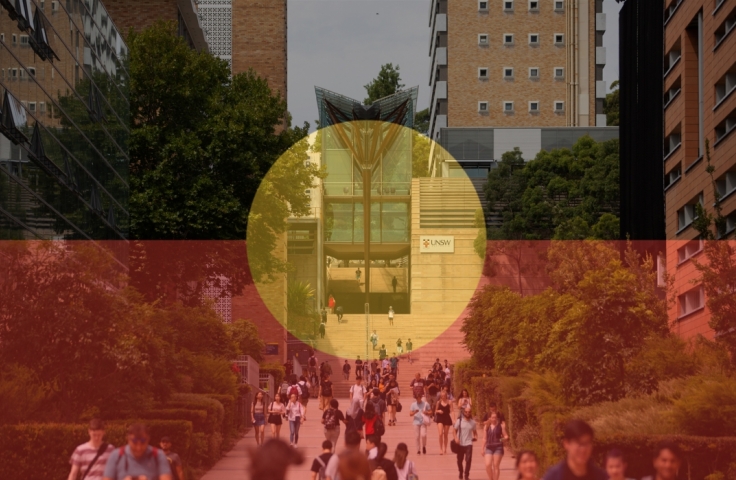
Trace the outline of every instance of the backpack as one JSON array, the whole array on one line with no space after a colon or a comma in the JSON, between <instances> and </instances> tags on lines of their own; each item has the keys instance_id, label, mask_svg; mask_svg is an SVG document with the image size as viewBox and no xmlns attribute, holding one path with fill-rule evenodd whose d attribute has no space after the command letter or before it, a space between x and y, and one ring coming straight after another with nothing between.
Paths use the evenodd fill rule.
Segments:
<instances>
[{"instance_id":1,"label":"backpack","mask_svg":"<svg viewBox=\"0 0 736 480\"><path fill-rule=\"evenodd\" d=\"M172 477L172 480L181 480L179 477L178 472L171 458L167 456L166 458L167 458L170 468Z\"/></svg>"},{"instance_id":2,"label":"backpack","mask_svg":"<svg viewBox=\"0 0 736 480\"><path fill-rule=\"evenodd\" d=\"M386 473L380 465L377 465L375 469L373 471L371 475L371 480L387 480L388 478Z\"/></svg>"},{"instance_id":3,"label":"backpack","mask_svg":"<svg viewBox=\"0 0 736 480\"><path fill-rule=\"evenodd\" d=\"M328 385L323 385L322 392L322 396L325 397L331 397L332 395L332 387L331 383L328 387Z\"/></svg>"},{"instance_id":4,"label":"backpack","mask_svg":"<svg viewBox=\"0 0 736 480\"><path fill-rule=\"evenodd\" d=\"M287 395L289 392L289 384L286 382L285 382L281 384L280 390L280 394L285 395Z\"/></svg>"},{"instance_id":5,"label":"backpack","mask_svg":"<svg viewBox=\"0 0 736 480\"><path fill-rule=\"evenodd\" d=\"M379 436L379 437L384 435L385 433L385 426L380 416L379 415L374 424L374 434Z\"/></svg>"},{"instance_id":6,"label":"backpack","mask_svg":"<svg viewBox=\"0 0 736 480\"><path fill-rule=\"evenodd\" d=\"M316 366L317 362L315 357L310 357L308 361L309 365L310 366L312 367Z\"/></svg>"},{"instance_id":7,"label":"backpack","mask_svg":"<svg viewBox=\"0 0 736 480\"><path fill-rule=\"evenodd\" d=\"M289 397L291 397L291 395L297 395L297 397L299 397L301 392L300 393L300 389L297 384L293 385L292 385L288 393Z\"/></svg>"},{"instance_id":8,"label":"backpack","mask_svg":"<svg viewBox=\"0 0 736 480\"><path fill-rule=\"evenodd\" d=\"M334 409L330 408L325 411L325 415L324 419L325 421L324 425L325 429L330 430L335 429L338 425L338 421L336 413Z\"/></svg>"},{"instance_id":9,"label":"backpack","mask_svg":"<svg viewBox=\"0 0 736 480\"><path fill-rule=\"evenodd\" d=\"M310 395L309 392L308 387L307 389L306 384L302 384L300 385L301 391L301 398L304 399L308 399Z\"/></svg>"},{"instance_id":10,"label":"backpack","mask_svg":"<svg viewBox=\"0 0 736 480\"><path fill-rule=\"evenodd\" d=\"M322 460L320 456L317 456L316 459L320 466L320 469L318 473L317 478L319 480L324 480L326 477L325 471L326 469L326 463Z\"/></svg>"}]
</instances>

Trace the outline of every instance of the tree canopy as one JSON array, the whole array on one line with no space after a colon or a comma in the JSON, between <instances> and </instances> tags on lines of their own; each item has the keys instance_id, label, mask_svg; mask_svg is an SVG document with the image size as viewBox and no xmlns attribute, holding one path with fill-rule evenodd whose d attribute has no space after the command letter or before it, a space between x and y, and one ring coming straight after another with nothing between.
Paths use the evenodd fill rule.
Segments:
<instances>
[{"instance_id":1,"label":"tree canopy","mask_svg":"<svg viewBox=\"0 0 736 480\"><path fill-rule=\"evenodd\" d=\"M399 65L394 66L391 62L381 66L378 76L364 86L368 95L364 100L364 105L370 105L379 99L393 94L401 90L405 85L401 83L400 73L400 69Z\"/></svg>"},{"instance_id":2,"label":"tree canopy","mask_svg":"<svg viewBox=\"0 0 736 480\"><path fill-rule=\"evenodd\" d=\"M564 149L540 152L535 159L525 162L518 148L504 154L497 167L489 172L488 181L484 188L489 210L501 216L503 225L489 229L488 238L500 240L583 239L591 238L609 240L618 238L619 192L619 150L618 139L599 143L586 135L574 145L572 150Z\"/></svg>"},{"instance_id":3,"label":"tree canopy","mask_svg":"<svg viewBox=\"0 0 736 480\"><path fill-rule=\"evenodd\" d=\"M604 112L606 115L606 126L619 126L620 124L619 114L620 106L620 98L619 81L617 80L610 84L611 93L607 93L604 103Z\"/></svg>"}]
</instances>

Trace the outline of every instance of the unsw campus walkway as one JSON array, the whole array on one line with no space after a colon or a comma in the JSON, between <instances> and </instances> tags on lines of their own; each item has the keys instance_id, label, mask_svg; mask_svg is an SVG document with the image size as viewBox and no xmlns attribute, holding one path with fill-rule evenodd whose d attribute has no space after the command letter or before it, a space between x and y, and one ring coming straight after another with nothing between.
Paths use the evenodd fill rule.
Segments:
<instances>
[{"instance_id":1,"label":"unsw campus walkway","mask_svg":"<svg viewBox=\"0 0 736 480\"><path fill-rule=\"evenodd\" d=\"M427 455L417 455L414 449L414 436L408 409L409 404L408 399L404 399L405 408L397 417L397 427L386 427L386 433L381 440L389 446L389 453L387 457L392 458L396 445L401 442L407 443L410 451L409 458L415 462L420 480L445 480L457 478L456 456L448 451L447 455L439 455L438 438L436 424L432 424L428 429ZM324 439L323 427L320 422L322 413L318 408L318 402L313 398L308 405L307 420L302 426L300 432L299 449L305 457L303 465L291 467L287 476L287 480L307 480L311 478L310 470L313 459L321 453L321 444ZM256 447L254 434L251 430L236 446L205 475L202 480L248 480L247 470L249 462L247 450ZM483 432L479 429L479 439L475 444L470 480L487 480L484 461L482 454ZM501 470L501 480L515 480L514 461L508 450L502 461ZM288 423L281 430L281 438L288 443L289 437ZM338 443L338 453L344 448L344 425ZM338 399L342 411L348 404L348 399ZM267 424L266 439L270 438L270 428Z\"/></svg>"}]
</instances>

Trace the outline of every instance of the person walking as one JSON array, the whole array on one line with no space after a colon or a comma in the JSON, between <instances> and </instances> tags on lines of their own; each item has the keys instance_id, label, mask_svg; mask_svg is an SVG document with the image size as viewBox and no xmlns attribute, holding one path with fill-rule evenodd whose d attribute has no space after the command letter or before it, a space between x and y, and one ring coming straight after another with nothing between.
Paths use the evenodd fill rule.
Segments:
<instances>
[{"instance_id":1,"label":"person walking","mask_svg":"<svg viewBox=\"0 0 736 480\"><path fill-rule=\"evenodd\" d=\"M344 377L345 380L349 380L350 372L352 367L351 366L348 361L349 360L345 360L344 364L342 369Z\"/></svg>"},{"instance_id":2,"label":"person walking","mask_svg":"<svg viewBox=\"0 0 736 480\"><path fill-rule=\"evenodd\" d=\"M323 321L322 321L319 326L319 334L321 339L324 339L326 331L326 323Z\"/></svg>"},{"instance_id":3,"label":"person walking","mask_svg":"<svg viewBox=\"0 0 736 480\"><path fill-rule=\"evenodd\" d=\"M365 406L364 411L362 418L362 422L364 425L364 431L366 438L372 435L376 436L380 443L380 437L376 431L376 424L380 417L380 416L376 410L374 402L367 401Z\"/></svg>"},{"instance_id":4,"label":"person walking","mask_svg":"<svg viewBox=\"0 0 736 480\"><path fill-rule=\"evenodd\" d=\"M543 480L563 480L576 477L592 480L607 480L608 476L605 471L596 466L591 460L593 449L594 432L590 425L581 420L570 420L564 428L563 446L567 455L562 461L548 470L544 476ZM658 480L675 480L671 478Z\"/></svg>"},{"instance_id":5,"label":"person walking","mask_svg":"<svg viewBox=\"0 0 736 480\"><path fill-rule=\"evenodd\" d=\"M458 407L459 411L472 407L472 401L470 397L467 389L463 389L460 394L458 398Z\"/></svg>"},{"instance_id":6,"label":"person walking","mask_svg":"<svg viewBox=\"0 0 736 480\"><path fill-rule=\"evenodd\" d=\"M257 447L264 443L265 431L265 415L264 392L260 390L256 392L251 409L251 418L254 429Z\"/></svg>"},{"instance_id":7,"label":"person walking","mask_svg":"<svg viewBox=\"0 0 736 480\"><path fill-rule=\"evenodd\" d=\"M183 464L179 455L171 450L172 444L170 437L166 436L161 438L159 445L166 457L172 473L172 480L184 480Z\"/></svg>"},{"instance_id":8,"label":"person walking","mask_svg":"<svg viewBox=\"0 0 736 480\"><path fill-rule=\"evenodd\" d=\"M522 450L516 454L516 460L515 464L518 476L518 480L539 480L539 463L537 455L533 452L528 450Z\"/></svg>"},{"instance_id":9,"label":"person walking","mask_svg":"<svg viewBox=\"0 0 736 480\"><path fill-rule=\"evenodd\" d=\"M483 448L486 472L489 480L499 480L500 476L500 466L504 453L503 440L508 440L508 435L506 431L505 424L501 422L498 413L491 413L485 427L486 435L484 449Z\"/></svg>"},{"instance_id":10,"label":"person walking","mask_svg":"<svg viewBox=\"0 0 736 480\"><path fill-rule=\"evenodd\" d=\"M394 380L389 380L388 386L386 392L386 401L389 420L388 423L389 426L396 426L396 419L397 407L399 403L400 397L400 393L397 382Z\"/></svg>"},{"instance_id":11,"label":"person walking","mask_svg":"<svg viewBox=\"0 0 736 480\"><path fill-rule=\"evenodd\" d=\"M326 373L320 383L319 390L319 410L325 410L329 406L333 397L333 383L330 379L330 375Z\"/></svg>"},{"instance_id":12,"label":"person walking","mask_svg":"<svg viewBox=\"0 0 736 480\"><path fill-rule=\"evenodd\" d=\"M429 404L419 395L410 407L410 416L413 417L413 427L415 435L415 441L417 449L417 454L426 453L427 431L427 427L431 420L429 417L431 410Z\"/></svg>"},{"instance_id":13,"label":"person walking","mask_svg":"<svg viewBox=\"0 0 736 480\"><path fill-rule=\"evenodd\" d=\"M349 468L346 464L349 460L361 465L358 471L364 480L368 480L371 474L366 456L359 451L362 439L357 431L346 431L344 438L345 450L339 455L333 455L330 459L325 470L325 480L351 480L359 478L354 474L350 474L354 469Z\"/></svg>"},{"instance_id":14,"label":"person walking","mask_svg":"<svg viewBox=\"0 0 736 480\"><path fill-rule=\"evenodd\" d=\"M335 399L332 398L328 406L325 410L322 417L321 422L324 426L324 433L326 440L330 441L333 447L332 451L334 452L340 433L341 428L340 426L340 422L346 423L346 419L343 413L338 408L340 403Z\"/></svg>"},{"instance_id":15,"label":"person walking","mask_svg":"<svg viewBox=\"0 0 736 480\"><path fill-rule=\"evenodd\" d=\"M302 423L306 421L306 412L305 408L298 398L296 394L292 394L286 407L287 417L290 428L290 445L294 447L298 446L299 434L299 430Z\"/></svg>"},{"instance_id":16,"label":"person walking","mask_svg":"<svg viewBox=\"0 0 736 480\"><path fill-rule=\"evenodd\" d=\"M143 424L132 424L127 431L127 446L121 447L112 451L104 467L103 480L123 480L127 478L145 478L161 480L172 480L171 468L163 451L149 445L150 439L148 428Z\"/></svg>"},{"instance_id":17,"label":"person walking","mask_svg":"<svg viewBox=\"0 0 736 480\"><path fill-rule=\"evenodd\" d=\"M410 386L412 388L413 398L420 398L424 395L425 391L424 387L425 383L421 376L421 373L417 372L414 379L411 381Z\"/></svg>"},{"instance_id":18,"label":"person walking","mask_svg":"<svg viewBox=\"0 0 736 480\"><path fill-rule=\"evenodd\" d=\"M447 396L446 392L442 392L438 401L435 406L434 413L434 417L437 424L439 439L440 454L443 455L447 453L447 448L449 440L449 432L450 428L453 424L452 415L453 411L453 407Z\"/></svg>"},{"instance_id":19,"label":"person walking","mask_svg":"<svg viewBox=\"0 0 736 480\"><path fill-rule=\"evenodd\" d=\"M398 358L394 355L390 360L390 363L391 373L396 376L398 375L398 362L399 362Z\"/></svg>"},{"instance_id":20,"label":"person walking","mask_svg":"<svg viewBox=\"0 0 736 480\"><path fill-rule=\"evenodd\" d=\"M311 469L311 480L323 480L325 477L325 473L326 467L334 453L334 443L329 440L325 440L322 444L322 453L314 459Z\"/></svg>"},{"instance_id":21,"label":"person walking","mask_svg":"<svg viewBox=\"0 0 736 480\"><path fill-rule=\"evenodd\" d=\"M343 313L343 307L344 306L340 305L336 307L336 311L338 323L342 323Z\"/></svg>"},{"instance_id":22,"label":"person walking","mask_svg":"<svg viewBox=\"0 0 736 480\"><path fill-rule=\"evenodd\" d=\"M355 370L356 379L363 376L363 362L360 357L361 356L358 356L355 362L355 366L356 372Z\"/></svg>"},{"instance_id":23,"label":"person walking","mask_svg":"<svg viewBox=\"0 0 736 480\"><path fill-rule=\"evenodd\" d=\"M362 382L362 378L356 375L355 384L350 387L349 394L349 398L351 402L358 398L361 402L361 406L365 398L366 390Z\"/></svg>"},{"instance_id":24,"label":"person walking","mask_svg":"<svg viewBox=\"0 0 736 480\"><path fill-rule=\"evenodd\" d=\"M361 271L359 267L358 267L355 272L356 283L357 281L358 285L360 285L361 273Z\"/></svg>"},{"instance_id":25,"label":"person walking","mask_svg":"<svg viewBox=\"0 0 736 480\"><path fill-rule=\"evenodd\" d=\"M375 350L378 342L378 336L376 330L374 330L370 337L370 341L374 350Z\"/></svg>"},{"instance_id":26,"label":"person walking","mask_svg":"<svg viewBox=\"0 0 736 480\"><path fill-rule=\"evenodd\" d=\"M398 338L396 342L397 350L397 355L401 355L403 353L403 349L402 342L401 338Z\"/></svg>"},{"instance_id":27,"label":"person walking","mask_svg":"<svg viewBox=\"0 0 736 480\"><path fill-rule=\"evenodd\" d=\"M385 474L387 480L398 480L398 473L394 462L386 458L385 457L388 451L388 447L386 443L380 442L377 447L377 453L376 458L370 461L373 472L382 470Z\"/></svg>"},{"instance_id":28,"label":"person walking","mask_svg":"<svg viewBox=\"0 0 736 480\"><path fill-rule=\"evenodd\" d=\"M286 412L286 404L285 406L286 395L279 394L275 396L268 409L268 422L271 426L272 438L280 439L280 432L282 424L282 417Z\"/></svg>"},{"instance_id":29,"label":"person walking","mask_svg":"<svg viewBox=\"0 0 736 480\"><path fill-rule=\"evenodd\" d=\"M395 294L397 289L398 281L396 276L393 276L391 283L393 289L393 293Z\"/></svg>"},{"instance_id":30,"label":"person walking","mask_svg":"<svg viewBox=\"0 0 736 480\"><path fill-rule=\"evenodd\" d=\"M320 313L322 323L325 323L326 325L327 319L327 311L325 307L323 306Z\"/></svg>"},{"instance_id":31,"label":"person walking","mask_svg":"<svg viewBox=\"0 0 736 480\"><path fill-rule=\"evenodd\" d=\"M472 417L471 409L467 407L460 414L454 426L453 433L454 440L457 444L457 448L456 455L459 474L458 479L469 480L469 475L471 467L473 450L473 442L477 440L477 435L476 424ZM466 464L463 473L463 460Z\"/></svg>"},{"instance_id":32,"label":"person walking","mask_svg":"<svg viewBox=\"0 0 736 480\"><path fill-rule=\"evenodd\" d=\"M413 344L410 337L407 341L406 344L406 348L408 355L408 360L409 364L413 363L412 358L412 354Z\"/></svg>"},{"instance_id":33,"label":"person walking","mask_svg":"<svg viewBox=\"0 0 736 480\"><path fill-rule=\"evenodd\" d=\"M605 467L606 472L609 476L609 480L631 480L626 477L627 462L623 454L620 450L614 449L608 452L606 456Z\"/></svg>"},{"instance_id":34,"label":"person walking","mask_svg":"<svg viewBox=\"0 0 736 480\"><path fill-rule=\"evenodd\" d=\"M398 480L410 480L410 474L414 480L419 476L415 465L413 461L408 459L408 447L404 442L397 444L394 456L394 462Z\"/></svg>"},{"instance_id":35,"label":"person walking","mask_svg":"<svg viewBox=\"0 0 736 480\"><path fill-rule=\"evenodd\" d=\"M392 327L393 326L394 316L394 311L392 306L389 307L388 316L389 323Z\"/></svg>"},{"instance_id":36,"label":"person walking","mask_svg":"<svg viewBox=\"0 0 736 480\"><path fill-rule=\"evenodd\" d=\"M335 313L336 301L333 295L331 293L329 296L328 302L328 306L330 310L330 313ZM339 316L338 319L339 321Z\"/></svg>"},{"instance_id":37,"label":"person walking","mask_svg":"<svg viewBox=\"0 0 736 480\"><path fill-rule=\"evenodd\" d=\"M682 452L678 445L669 441L662 441L657 446L654 452L653 463L654 475L642 478L642 480L675 480L677 479L683 456Z\"/></svg>"},{"instance_id":38,"label":"person walking","mask_svg":"<svg viewBox=\"0 0 736 480\"><path fill-rule=\"evenodd\" d=\"M105 427L103 422L99 419L95 418L90 421L88 428L89 441L82 444L76 447L70 459L71 469L67 480L78 480L80 473L85 480L102 480L106 463L111 454L115 449L113 445L103 441L105 433Z\"/></svg>"},{"instance_id":39,"label":"person walking","mask_svg":"<svg viewBox=\"0 0 736 480\"><path fill-rule=\"evenodd\" d=\"M387 351L385 345L386 344L382 344L380 349L379 350L379 359L381 360L382 364L383 362L387 357Z\"/></svg>"}]
</instances>

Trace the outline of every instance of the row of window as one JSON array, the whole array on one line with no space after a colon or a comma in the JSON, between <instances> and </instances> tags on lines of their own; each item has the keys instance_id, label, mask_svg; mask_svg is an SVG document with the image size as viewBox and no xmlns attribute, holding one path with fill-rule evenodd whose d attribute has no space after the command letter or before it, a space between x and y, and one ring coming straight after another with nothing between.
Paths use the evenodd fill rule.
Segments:
<instances>
[{"instance_id":1,"label":"row of window","mask_svg":"<svg viewBox=\"0 0 736 480\"><path fill-rule=\"evenodd\" d=\"M554 0L550 1L534 0L528 0L525 2L522 0L502 0L501 5L504 13L510 13L514 12L517 4L522 4L526 3L528 11L533 12L539 12L542 7L542 4L547 3L551 5L555 12L564 12L564 0ZM486 12L490 10L490 5L492 0L478 0L478 10L482 12Z\"/></svg>"},{"instance_id":2,"label":"row of window","mask_svg":"<svg viewBox=\"0 0 736 480\"><path fill-rule=\"evenodd\" d=\"M536 47L541 45L541 36L537 33L530 33L528 36L528 44L531 46ZM504 46L515 46L514 34L510 33L504 33L502 36L502 41ZM556 46L564 46L564 33L553 33L553 44ZM482 46L490 45L489 34L483 33L478 35L478 44Z\"/></svg>"},{"instance_id":3,"label":"row of window","mask_svg":"<svg viewBox=\"0 0 736 480\"><path fill-rule=\"evenodd\" d=\"M13 80L18 79L22 80L27 79L29 75L35 77L36 75L36 67L27 67L28 74L27 74L25 69L21 68L7 68L7 78L6 75L6 69L0 69L0 78L4 79Z\"/></svg>"},{"instance_id":4,"label":"row of window","mask_svg":"<svg viewBox=\"0 0 736 480\"><path fill-rule=\"evenodd\" d=\"M678 233L688 227L698 218L697 211L697 205L704 206L704 200L703 192L700 192L678 210ZM736 172L729 172L717 181L717 188L726 190L730 184L731 189L729 193L733 191L736 180ZM723 231L718 232L719 238L725 237L733 232L736 228L736 211L726 216L726 223Z\"/></svg>"},{"instance_id":5,"label":"row of window","mask_svg":"<svg viewBox=\"0 0 736 480\"><path fill-rule=\"evenodd\" d=\"M502 75L504 80L512 80L515 78L514 67L502 67ZM539 80L541 77L540 73L541 71L539 67L528 67L528 75L531 80ZM488 67L480 67L478 70L478 78L482 80L486 80L490 78L490 71ZM553 75L555 80L560 80L564 79L564 67L553 67Z\"/></svg>"},{"instance_id":6,"label":"row of window","mask_svg":"<svg viewBox=\"0 0 736 480\"><path fill-rule=\"evenodd\" d=\"M528 112L533 114L541 112L541 105L539 101L528 101ZM503 113L510 114L515 112L514 101L503 101L502 104ZM553 112L559 114L565 113L565 101L553 101ZM478 104L478 109L479 113L489 113L489 102L485 101L480 101Z\"/></svg>"}]
</instances>

